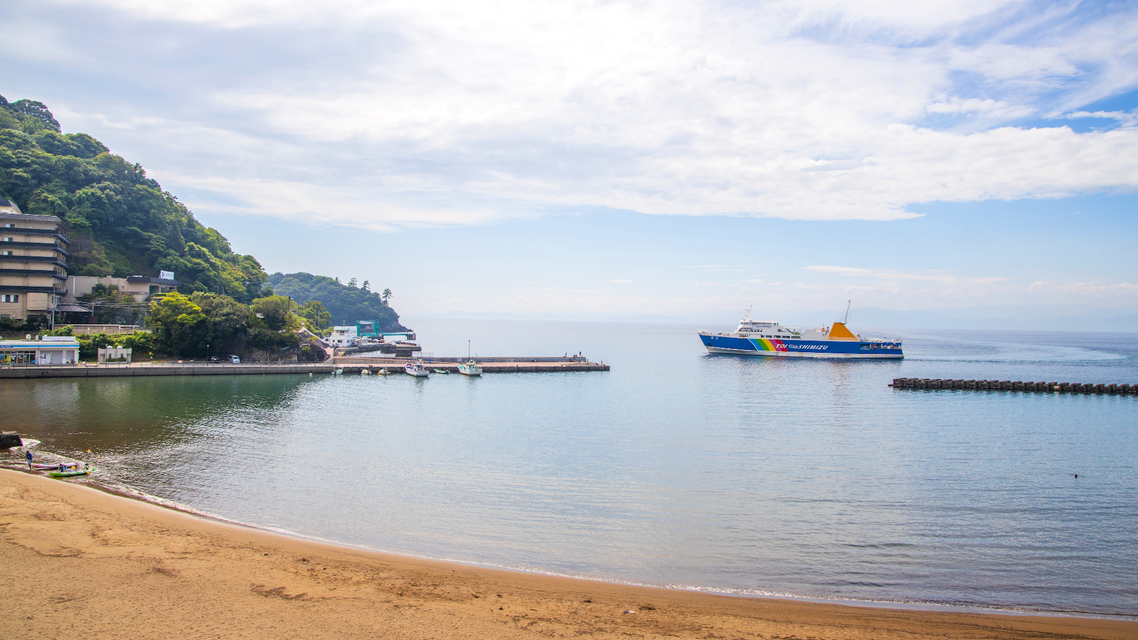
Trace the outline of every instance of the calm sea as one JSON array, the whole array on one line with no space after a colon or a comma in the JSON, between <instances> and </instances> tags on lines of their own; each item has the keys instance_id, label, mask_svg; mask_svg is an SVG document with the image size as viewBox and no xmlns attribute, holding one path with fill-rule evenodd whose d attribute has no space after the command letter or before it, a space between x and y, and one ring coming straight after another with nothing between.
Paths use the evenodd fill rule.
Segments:
<instances>
[{"instance_id":1,"label":"calm sea","mask_svg":"<svg viewBox=\"0 0 1138 640\"><path fill-rule=\"evenodd\" d=\"M451 376L291 376L14 381L0 383L0 425L42 442L36 448L82 459L97 456L98 482L125 487L232 520L373 549L527 570L742 594L1138 615L1138 397L942 391L894 391L887 386L894 376L1138 383L1138 334L904 331L904 362L793 361L706 355L692 326L537 322L409 320L428 352L444 355L484 355L558 355L577 352L612 365L608 373L502 374L475 379Z\"/></svg>"}]
</instances>

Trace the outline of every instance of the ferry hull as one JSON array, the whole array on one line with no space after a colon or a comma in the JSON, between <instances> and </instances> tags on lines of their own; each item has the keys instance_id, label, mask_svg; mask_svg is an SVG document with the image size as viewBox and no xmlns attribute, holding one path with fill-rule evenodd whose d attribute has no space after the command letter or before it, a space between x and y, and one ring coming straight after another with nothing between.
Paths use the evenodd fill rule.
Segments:
<instances>
[{"instance_id":1,"label":"ferry hull","mask_svg":"<svg viewBox=\"0 0 1138 640\"><path fill-rule=\"evenodd\" d=\"M747 338L720 334L699 333L701 340L710 354L725 354L770 357L795 357L849 359L903 359L901 342L876 341L836 340L813 341L809 340Z\"/></svg>"}]
</instances>

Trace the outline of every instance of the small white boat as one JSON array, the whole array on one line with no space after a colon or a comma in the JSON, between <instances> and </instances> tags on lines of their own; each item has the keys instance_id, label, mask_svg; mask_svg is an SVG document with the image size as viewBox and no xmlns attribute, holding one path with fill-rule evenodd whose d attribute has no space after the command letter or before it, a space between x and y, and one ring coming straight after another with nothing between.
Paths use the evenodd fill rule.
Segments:
<instances>
[{"instance_id":1,"label":"small white boat","mask_svg":"<svg viewBox=\"0 0 1138 640\"><path fill-rule=\"evenodd\" d=\"M332 375L338 376L343 374L343 370L341 369L337 369L332 371Z\"/></svg>"},{"instance_id":2,"label":"small white boat","mask_svg":"<svg viewBox=\"0 0 1138 640\"><path fill-rule=\"evenodd\" d=\"M378 371L378 375L390 375L391 372L389 371L385 368L382 368Z\"/></svg>"},{"instance_id":3,"label":"small white boat","mask_svg":"<svg viewBox=\"0 0 1138 640\"><path fill-rule=\"evenodd\" d=\"M445 369L439 368L434 368L433 371L434 373L444 375L448 375L449 371Z\"/></svg>"},{"instance_id":4,"label":"small white boat","mask_svg":"<svg viewBox=\"0 0 1138 640\"><path fill-rule=\"evenodd\" d=\"M476 362L470 355L470 342L468 339L468 361L458 364L458 370L460 374L473 377L481 376L482 370Z\"/></svg>"},{"instance_id":5,"label":"small white boat","mask_svg":"<svg viewBox=\"0 0 1138 640\"><path fill-rule=\"evenodd\" d=\"M408 375L416 377L428 377L429 373L422 360L416 360L407 363L404 368L404 372Z\"/></svg>"}]
</instances>

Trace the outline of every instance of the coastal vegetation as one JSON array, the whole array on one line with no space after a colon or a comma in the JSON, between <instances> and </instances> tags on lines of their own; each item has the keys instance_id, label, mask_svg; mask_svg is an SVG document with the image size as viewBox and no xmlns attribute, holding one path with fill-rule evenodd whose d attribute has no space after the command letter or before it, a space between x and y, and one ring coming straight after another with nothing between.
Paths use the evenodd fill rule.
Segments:
<instances>
[{"instance_id":1,"label":"coastal vegetation","mask_svg":"<svg viewBox=\"0 0 1138 640\"><path fill-rule=\"evenodd\" d=\"M0 95L0 195L15 202L24 213L54 215L64 220L72 230L68 271L70 275L111 276L156 275L161 270L176 272L182 292L208 291L222 293L247 303L259 296L266 274L254 256L236 254L222 234L197 222L188 208L147 175L141 166L112 153L99 141L84 133L64 134L48 108L40 102L28 100L9 102Z\"/></svg>"},{"instance_id":2,"label":"coastal vegetation","mask_svg":"<svg viewBox=\"0 0 1138 640\"><path fill-rule=\"evenodd\" d=\"M288 296L301 305L313 301L320 301L327 312L332 323L340 325L353 323L359 320L374 320L378 329L382 331L401 331L406 329L398 321L398 316L387 303L392 295L388 288L381 293L372 292L368 280L359 285L354 277L345 285L335 278L304 273L283 274L278 272L269 276L267 282L275 294Z\"/></svg>"},{"instance_id":3,"label":"coastal vegetation","mask_svg":"<svg viewBox=\"0 0 1138 640\"><path fill-rule=\"evenodd\" d=\"M220 231L203 226L186 206L147 175L142 167L110 152L104 144L84 133L65 134L46 104L31 100L9 101L0 95L0 196L14 201L24 213L58 216L71 228L68 275L127 277L133 275L157 276L160 271L175 272L179 291L141 304L114 286L99 285L81 300L94 306L96 321L111 324L143 324L153 332L146 336L80 336L81 357L92 358L98 347L116 345L178 357L205 357L212 354L260 352L265 358L288 351L301 359L322 357L317 346L300 337L304 334L327 335L333 322L344 324L373 319L382 330L402 330L397 314L387 304L392 292L372 293L369 281L342 284L338 279L304 273L274 274L271 279L254 256L236 253ZM1 321L0 329L13 333L36 330L35 323ZM69 334L66 326L55 332Z\"/></svg>"}]
</instances>

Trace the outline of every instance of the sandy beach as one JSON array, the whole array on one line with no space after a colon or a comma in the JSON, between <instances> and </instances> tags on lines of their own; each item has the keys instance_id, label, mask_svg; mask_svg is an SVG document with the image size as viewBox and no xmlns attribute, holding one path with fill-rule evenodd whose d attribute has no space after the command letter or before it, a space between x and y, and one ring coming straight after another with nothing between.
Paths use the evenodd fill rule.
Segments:
<instances>
[{"instance_id":1,"label":"sandy beach","mask_svg":"<svg viewBox=\"0 0 1138 640\"><path fill-rule=\"evenodd\" d=\"M343 548L222 523L106 493L74 483L0 469L0 596L4 610L0 620L0 637L11 639L80 636L91 638L390 638L415 639L502 638L809 638L830 639L903 638L1138 638L1138 621L901 610L714 595L628 586L473 567Z\"/></svg>"}]
</instances>

